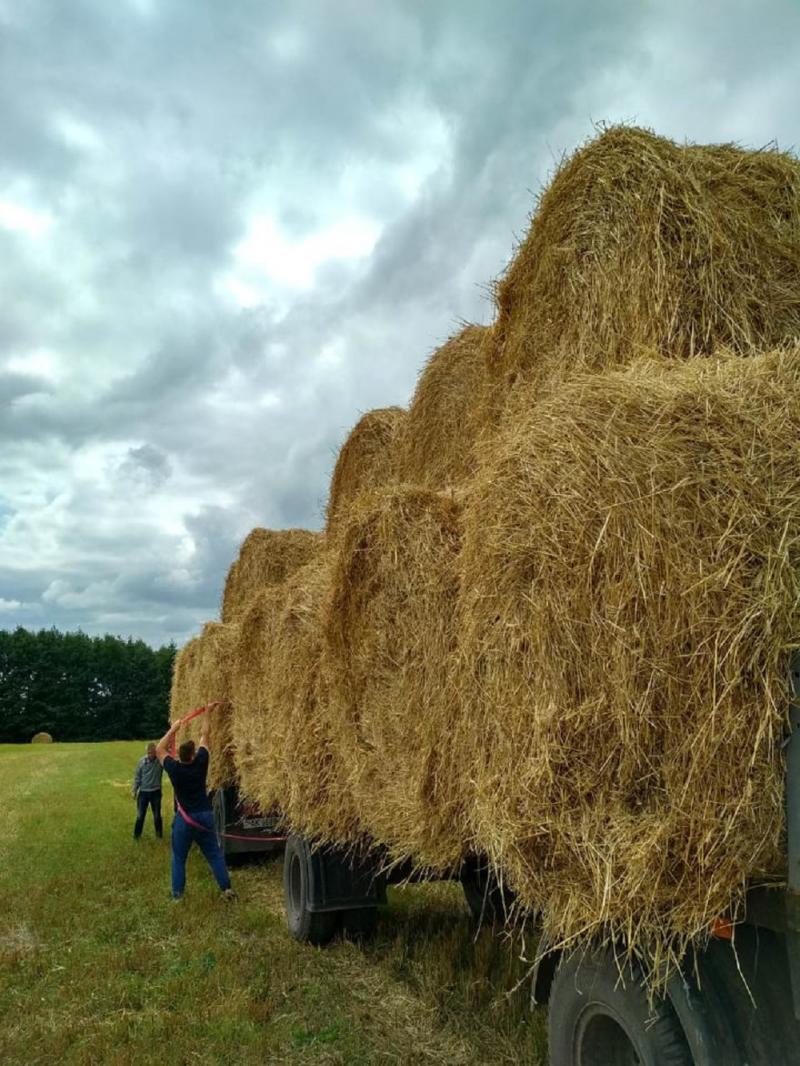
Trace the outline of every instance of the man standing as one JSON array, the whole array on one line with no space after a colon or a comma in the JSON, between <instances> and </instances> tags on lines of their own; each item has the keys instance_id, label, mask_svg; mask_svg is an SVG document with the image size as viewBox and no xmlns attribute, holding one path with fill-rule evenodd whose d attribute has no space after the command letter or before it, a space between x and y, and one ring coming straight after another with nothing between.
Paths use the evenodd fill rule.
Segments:
<instances>
[{"instance_id":1,"label":"man standing","mask_svg":"<svg viewBox=\"0 0 800 1066\"><path fill-rule=\"evenodd\" d=\"M152 808L155 833L157 838L162 838L163 834L161 809L162 787L162 767L156 756L156 745L152 742L147 745L146 754L138 762L135 773L132 790L132 794L137 803L137 816L132 837L137 841L141 836L148 806Z\"/></svg>"},{"instance_id":2,"label":"man standing","mask_svg":"<svg viewBox=\"0 0 800 1066\"><path fill-rule=\"evenodd\" d=\"M192 844L196 843L203 854L225 899L235 899L223 854L216 837L211 803L206 788L209 754L205 729L202 733L198 748L190 739L179 746L177 760L167 753L170 743L180 726L179 722L174 724L157 745L156 754L173 785L176 799L176 810L172 826L172 896L175 901L182 898L185 886L185 866Z\"/></svg>"}]
</instances>

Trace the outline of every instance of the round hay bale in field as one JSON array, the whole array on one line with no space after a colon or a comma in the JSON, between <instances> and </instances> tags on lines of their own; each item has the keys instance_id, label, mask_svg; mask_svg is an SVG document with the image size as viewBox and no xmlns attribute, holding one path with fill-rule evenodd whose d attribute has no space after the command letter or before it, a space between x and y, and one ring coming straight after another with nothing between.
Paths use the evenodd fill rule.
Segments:
<instances>
[{"instance_id":1,"label":"round hay bale in field","mask_svg":"<svg viewBox=\"0 0 800 1066\"><path fill-rule=\"evenodd\" d=\"M365 494L347 515L336 559L326 627L323 672L329 695L331 731L347 776L341 790L352 798L362 834L387 847L394 858L411 857L421 866L442 870L458 862L464 850L461 818L462 780L451 771L446 743L458 711L455 686L450 671L456 636L454 625L458 588L456 560L460 542L460 509L453 499L424 490L400 488Z\"/></svg>"},{"instance_id":2,"label":"round hay bale in field","mask_svg":"<svg viewBox=\"0 0 800 1066\"><path fill-rule=\"evenodd\" d=\"M481 428L487 380L487 340L491 330L479 325L468 325L434 352L422 371L408 413L397 434L396 459L398 480L436 490L442 490L462 482L474 473L475 462L474 447Z\"/></svg>"},{"instance_id":3,"label":"round hay bale in field","mask_svg":"<svg viewBox=\"0 0 800 1066\"><path fill-rule=\"evenodd\" d=\"M305 564L319 551L324 539L323 534L300 529L276 530L257 528L250 532L243 542L238 559L232 565L228 573L224 589L221 615L223 623L238 622L245 612L250 600L261 588L280 584L285 578Z\"/></svg>"},{"instance_id":4,"label":"round hay bale in field","mask_svg":"<svg viewBox=\"0 0 800 1066\"><path fill-rule=\"evenodd\" d=\"M332 533L337 530L349 506L362 492L379 488L392 482L395 476L395 438L406 416L406 411L398 407L388 407L367 412L358 422L347 437L339 453L332 476L327 511L327 530Z\"/></svg>"},{"instance_id":5,"label":"round hay bale in field","mask_svg":"<svg viewBox=\"0 0 800 1066\"><path fill-rule=\"evenodd\" d=\"M238 626L212 622L206 624L199 636L189 641L176 656L171 690L170 713L171 721L175 722L197 708L221 700L221 704L190 722L177 735L176 744L191 739L198 743L202 731L207 731L210 756L208 779L208 788L223 788L233 783L235 776L231 747L231 701L233 656L238 634Z\"/></svg>"},{"instance_id":6,"label":"round hay bale in field","mask_svg":"<svg viewBox=\"0 0 800 1066\"><path fill-rule=\"evenodd\" d=\"M678 145L643 129L617 126L608 129L564 161L540 199L528 233L496 289L498 320L492 371L501 393L519 377L542 385L579 371L609 368L650 352L677 359L710 354L721 345L747 355L800 336L800 163L793 156L772 150L746 151L733 145Z\"/></svg>"},{"instance_id":7,"label":"round hay bale in field","mask_svg":"<svg viewBox=\"0 0 800 1066\"><path fill-rule=\"evenodd\" d=\"M289 578L280 588L265 590L253 603L243 621L241 637L237 651L235 732L237 759L242 790L264 808L279 807L290 827L311 837L343 840L351 837L354 818L349 806L344 774L333 749L325 687L320 672L324 622L330 593L331 558L324 552Z\"/></svg>"},{"instance_id":8,"label":"round hay bale in field","mask_svg":"<svg viewBox=\"0 0 800 1066\"><path fill-rule=\"evenodd\" d=\"M48 732L37 732L31 739L31 743L47 743L45 744L53 743L53 738Z\"/></svg>"},{"instance_id":9,"label":"round hay bale in field","mask_svg":"<svg viewBox=\"0 0 800 1066\"><path fill-rule=\"evenodd\" d=\"M781 873L784 775L781 752L787 705L788 652L800 632L800 442L796 417L800 398L800 349L745 358L733 355L682 364L636 363L626 370L585 376L525 408L501 428L466 509L460 620L462 731L456 744L475 789L470 821L477 843L506 874L525 905L542 912L548 933L558 939L617 934L628 943L679 949L720 914L738 911L747 879Z\"/></svg>"}]
</instances>

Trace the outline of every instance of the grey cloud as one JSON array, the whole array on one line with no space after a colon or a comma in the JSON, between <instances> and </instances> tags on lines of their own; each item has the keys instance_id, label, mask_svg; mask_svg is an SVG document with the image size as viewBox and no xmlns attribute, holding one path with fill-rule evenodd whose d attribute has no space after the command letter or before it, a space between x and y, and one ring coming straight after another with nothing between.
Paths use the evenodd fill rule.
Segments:
<instances>
[{"instance_id":1,"label":"grey cloud","mask_svg":"<svg viewBox=\"0 0 800 1066\"><path fill-rule=\"evenodd\" d=\"M180 640L217 611L224 574L245 531L254 524L319 526L337 448L363 409L408 401L421 362L463 319L489 321L488 284L503 268L540 185L563 151L591 132L593 119L626 117L704 139L794 131L796 4L764 3L754 28L749 5L632 5L626 0L549 5L510 0L498 8L481 0L368 4L302 0L290 6L187 0L155 5L149 15L124 2L39 0L10 5L0 0L0 193L50 215L53 227L36 242L0 228L0 358L44 350L59 358L65 380L56 388L29 374L0 374L0 466L5 496L0 546L0 597L21 607L0 614L0 624L46 624ZM220 280L235 266L237 246L256 212L270 212L286 241L302 241L338 217L363 211L382 231L368 260L330 259L307 288L263 287L263 305L245 311L220 295ZM773 99L778 82L787 105L764 117L746 114L749 100ZM681 86L672 85L664 47L680 61ZM711 101L708 78L724 87Z\"/></svg>"}]
</instances>

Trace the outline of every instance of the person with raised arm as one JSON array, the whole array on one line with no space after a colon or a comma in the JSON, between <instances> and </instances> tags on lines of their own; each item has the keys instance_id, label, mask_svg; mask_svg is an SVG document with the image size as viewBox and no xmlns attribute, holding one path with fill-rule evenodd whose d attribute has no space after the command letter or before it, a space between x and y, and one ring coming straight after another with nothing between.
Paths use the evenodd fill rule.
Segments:
<instances>
[{"instance_id":1,"label":"person with raised arm","mask_svg":"<svg viewBox=\"0 0 800 1066\"><path fill-rule=\"evenodd\" d=\"M211 801L206 790L209 755L206 726L202 731L198 746L191 739L179 744L177 760L169 752L171 743L183 721L179 721L172 725L156 747L156 755L173 785L176 801L176 809L172 825L172 862L171 866L172 898L177 901L182 899L186 880L185 866L192 845L196 842L207 862L225 900L235 899L224 857L215 833Z\"/></svg>"}]
</instances>

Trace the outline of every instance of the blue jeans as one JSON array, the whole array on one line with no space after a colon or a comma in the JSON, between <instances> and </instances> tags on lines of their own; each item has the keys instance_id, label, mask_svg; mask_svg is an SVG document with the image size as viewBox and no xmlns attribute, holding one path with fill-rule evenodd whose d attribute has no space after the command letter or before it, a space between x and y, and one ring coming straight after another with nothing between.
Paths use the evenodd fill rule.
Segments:
<instances>
[{"instance_id":1,"label":"blue jeans","mask_svg":"<svg viewBox=\"0 0 800 1066\"><path fill-rule=\"evenodd\" d=\"M196 829L188 824L177 810L172 825L172 895L176 898L182 896L185 886L185 865L192 844L196 843L206 859L220 889L224 891L231 887L223 853L217 840L211 811L187 812L194 821L204 826L204 830Z\"/></svg>"}]
</instances>

